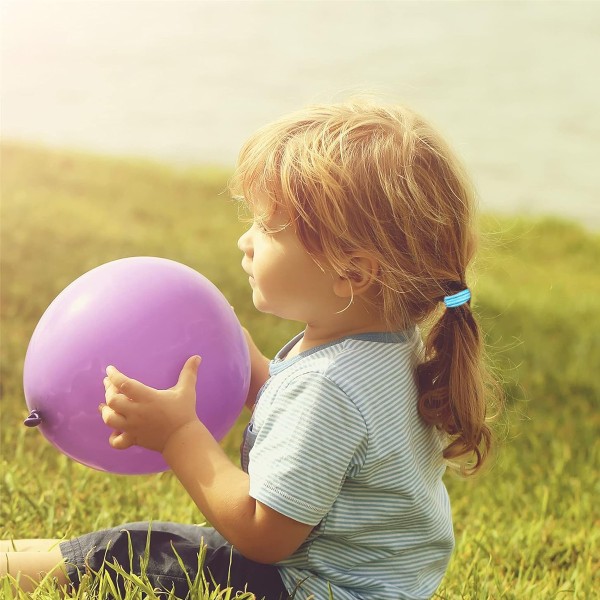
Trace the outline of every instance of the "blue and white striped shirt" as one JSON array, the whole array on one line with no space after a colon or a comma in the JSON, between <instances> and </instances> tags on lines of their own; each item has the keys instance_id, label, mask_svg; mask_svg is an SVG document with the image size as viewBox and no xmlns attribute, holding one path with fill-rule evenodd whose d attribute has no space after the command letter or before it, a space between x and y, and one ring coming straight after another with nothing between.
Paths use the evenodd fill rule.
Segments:
<instances>
[{"instance_id":1,"label":"blue and white striped shirt","mask_svg":"<svg viewBox=\"0 0 600 600\"><path fill-rule=\"evenodd\" d=\"M353 335L312 349L286 360L287 351L302 337L301 333L285 346L270 364L270 377L260 393L242 448L242 466L250 475L250 496L292 519L315 526L308 538L294 554L278 564L284 583L290 592L303 580L295 599L328 600L330 586L335 600L389 600L430 598L444 576L454 544L450 505L442 478L445 468L442 456L443 441L436 429L425 425L418 413L414 369L421 343L417 328L406 334L377 333Z\"/></svg>"}]
</instances>

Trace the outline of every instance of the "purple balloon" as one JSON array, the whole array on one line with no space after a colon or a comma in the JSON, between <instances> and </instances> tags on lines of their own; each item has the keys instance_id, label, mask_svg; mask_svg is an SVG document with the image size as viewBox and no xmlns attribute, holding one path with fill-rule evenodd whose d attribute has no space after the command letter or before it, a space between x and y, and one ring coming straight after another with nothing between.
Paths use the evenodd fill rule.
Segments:
<instances>
[{"instance_id":1,"label":"purple balloon","mask_svg":"<svg viewBox=\"0 0 600 600\"><path fill-rule=\"evenodd\" d=\"M37 425L45 437L63 453L81 463L99 470L125 474L155 473L169 469L159 453L137 447L121 451L111 448L108 441L110 430L102 420L97 408L104 400L103 381L107 365L113 365L127 375L159 390L174 386L185 361L194 354L202 357L197 386L197 415L217 440L221 439L231 428L242 410L248 391L250 378L249 355L243 331L228 301L210 281L189 267L167 259L151 257L131 257L104 264L84 274L67 287L50 305L41 318L30 340L24 364L24 388L27 405L32 412L26 425Z\"/></svg>"}]
</instances>

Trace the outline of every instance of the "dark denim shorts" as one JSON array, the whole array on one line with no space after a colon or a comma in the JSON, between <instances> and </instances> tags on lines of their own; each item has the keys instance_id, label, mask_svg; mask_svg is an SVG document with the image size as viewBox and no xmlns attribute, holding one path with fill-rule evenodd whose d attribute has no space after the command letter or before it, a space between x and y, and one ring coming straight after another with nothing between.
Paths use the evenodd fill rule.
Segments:
<instances>
[{"instance_id":1,"label":"dark denim shorts","mask_svg":"<svg viewBox=\"0 0 600 600\"><path fill-rule=\"evenodd\" d=\"M172 589L179 598L185 599L190 589L186 575L177 557L181 560L192 583L198 574L198 557L201 546L207 546L203 569L210 590L217 585L222 589L230 587L235 591L248 591L254 593L257 599L276 600L285 600L289 597L276 566L257 563L245 558L212 528L164 522L139 522L91 533L60 544L60 549L67 564L67 574L74 587L78 587L81 577L86 573L97 573L104 567L123 594L125 586L124 580L111 565L116 562L128 573L140 575L143 563L144 572L154 589L165 591L165 598Z\"/></svg>"}]
</instances>

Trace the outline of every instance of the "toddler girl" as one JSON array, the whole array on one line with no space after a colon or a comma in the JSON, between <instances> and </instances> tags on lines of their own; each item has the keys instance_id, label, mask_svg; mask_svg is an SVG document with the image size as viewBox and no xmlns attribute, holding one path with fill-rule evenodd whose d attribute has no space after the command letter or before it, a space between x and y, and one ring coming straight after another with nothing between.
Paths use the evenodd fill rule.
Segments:
<instances>
[{"instance_id":1,"label":"toddler girl","mask_svg":"<svg viewBox=\"0 0 600 600\"><path fill-rule=\"evenodd\" d=\"M492 437L486 421L487 374L482 363L482 338L470 306L467 271L475 249L473 193L460 165L440 135L418 115L405 108L355 99L346 103L311 107L259 130L243 147L232 183L233 194L250 208L253 224L238 242L256 309L305 324L304 330L268 362L247 334L252 360L252 383L247 405L254 410L242 444L241 469L232 463L195 415L195 386L200 357L189 358L174 388L157 391L108 367L101 416L112 429L111 446L123 449L135 444L160 452L213 528L167 523L134 523L59 544L46 553L7 554L11 572L32 575L52 571L61 582L77 585L81 574L99 569L103 561L136 569L148 543L149 555L146 573L155 587L185 596L189 585L173 550L182 558L189 577L196 577L200 544L207 545L204 572L217 585L253 592L257 598L337 600L430 599L444 576L454 544L450 504L442 478L447 465L467 473L478 471L488 456ZM36 541L29 548L37 550L52 546L52 541Z\"/></svg>"}]
</instances>

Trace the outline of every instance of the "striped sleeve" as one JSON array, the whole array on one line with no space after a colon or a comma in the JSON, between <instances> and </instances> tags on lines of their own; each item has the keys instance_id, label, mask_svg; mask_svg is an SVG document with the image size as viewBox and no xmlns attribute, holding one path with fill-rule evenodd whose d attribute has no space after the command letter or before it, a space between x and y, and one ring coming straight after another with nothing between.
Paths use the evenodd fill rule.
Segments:
<instances>
[{"instance_id":1,"label":"striped sleeve","mask_svg":"<svg viewBox=\"0 0 600 600\"><path fill-rule=\"evenodd\" d=\"M354 404L337 385L321 374L315 373L297 375L280 390L268 416L256 433L256 440L250 453L249 470L251 496L280 513L300 522L311 525L317 525L329 511L337 497L347 473L359 469L366 453L367 431L362 415Z\"/></svg>"}]
</instances>

